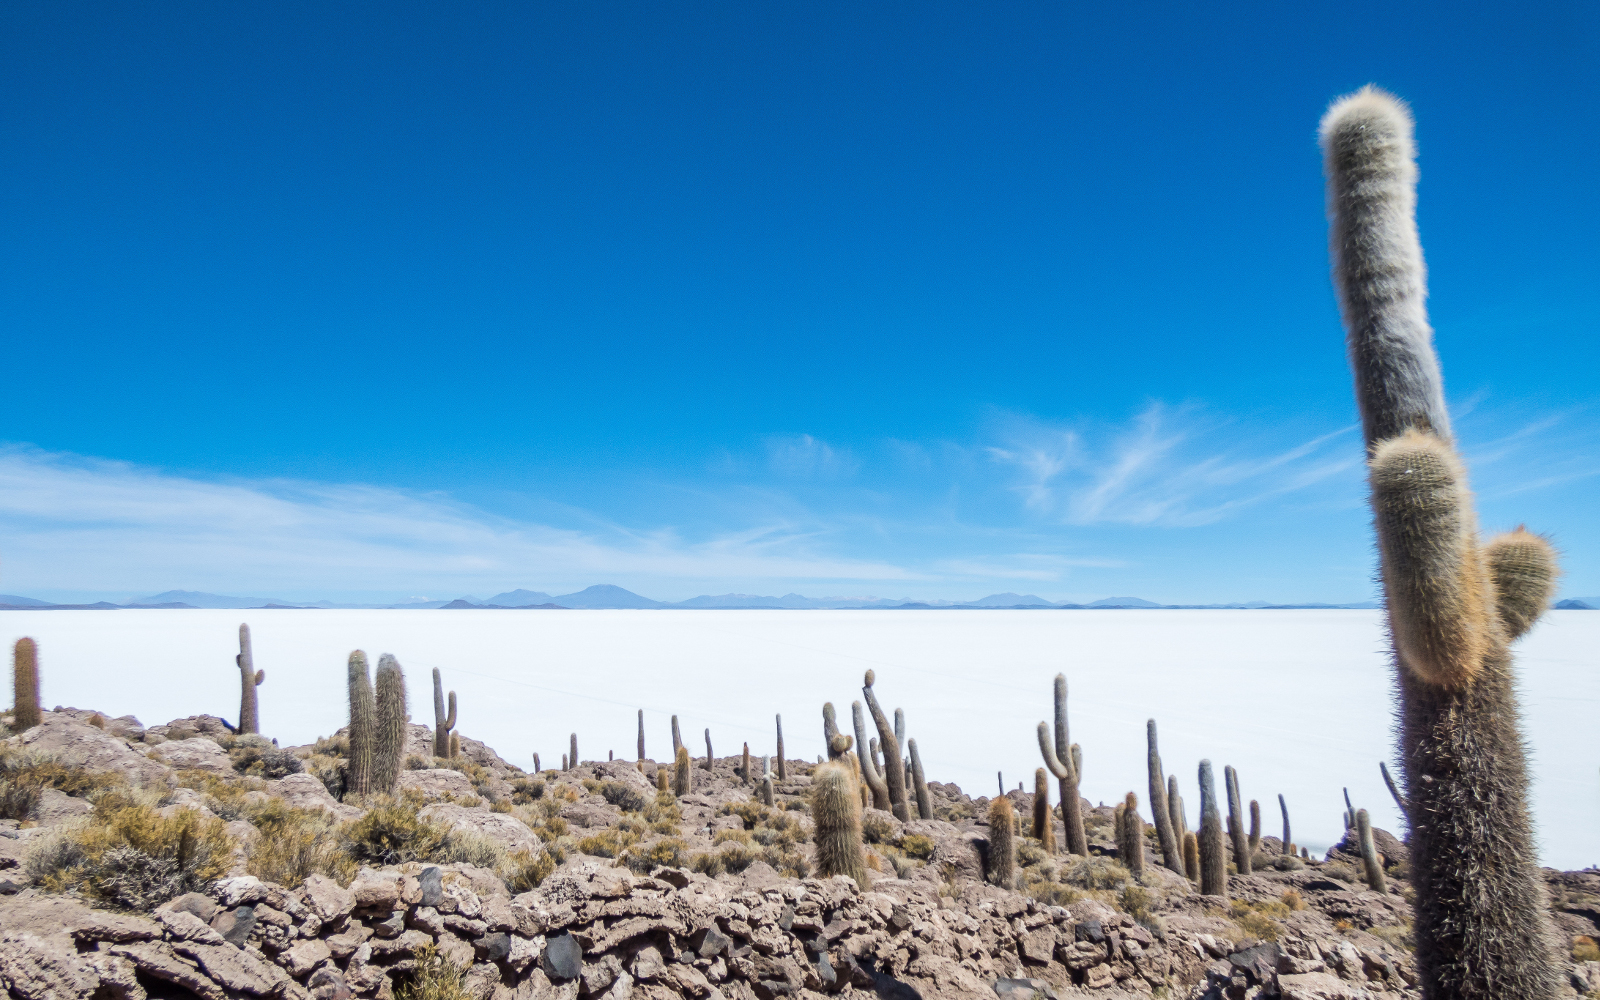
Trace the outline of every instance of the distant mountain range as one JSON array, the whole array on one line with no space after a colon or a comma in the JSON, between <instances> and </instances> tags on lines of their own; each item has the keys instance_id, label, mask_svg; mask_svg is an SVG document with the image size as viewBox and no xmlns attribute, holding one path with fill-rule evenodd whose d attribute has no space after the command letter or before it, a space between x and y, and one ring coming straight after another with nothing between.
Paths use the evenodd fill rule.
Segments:
<instances>
[{"instance_id":1,"label":"distant mountain range","mask_svg":"<svg viewBox=\"0 0 1600 1000\"><path fill-rule=\"evenodd\" d=\"M1083 604L1049 601L1036 595L1007 592L968 602L863 596L810 598L793 592L779 597L742 594L704 595L678 602L655 601L614 585L600 584L571 594L557 595L523 589L507 591L483 600L470 594L457 599L390 604L342 604L326 601L307 603L271 598L245 598L176 589L119 603L104 602L75 605L56 604L22 596L0 594L0 610L231 609L314 609L359 608L477 610L526 609L781 609L804 610L899 609L997 610L1001 609L1098 610L1123 609L1193 609L1226 610L1289 609L1376 609L1382 605L1374 601L1340 604L1318 603L1279 604L1263 601L1217 604L1169 605L1130 596L1114 596ZM1559 610L1600 610L1600 596L1563 599L1552 606Z\"/></svg>"}]
</instances>

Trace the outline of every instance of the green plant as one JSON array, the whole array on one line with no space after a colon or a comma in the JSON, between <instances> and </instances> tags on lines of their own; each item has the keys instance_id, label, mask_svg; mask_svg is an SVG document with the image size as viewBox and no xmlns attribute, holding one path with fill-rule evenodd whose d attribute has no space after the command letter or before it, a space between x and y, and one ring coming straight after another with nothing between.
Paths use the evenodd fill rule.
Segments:
<instances>
[{"instance_id":1,"label":"green plant","mask_svg":"<svg viewBox=\"0 0 1600 1000\"><path fill-rule=\"evenodd\" d=\"M411 861L431 861L443 844L450 829L442 823L420 816L416 802L405 797L379 796L370 808L360 817L346 824L340 831L340 837L346 851L356 859L377 864L400 864Z\"/></svg>"},{"instance_id":2,"label":"green plant","mask_svg":"<svg viewBox=\"0 0 1600 1000\"><path fill-rule=\"evenodd\" d=\"M1581 962L1600 961L1600 945L1591 937L1584 935L1579 935L1573 939L1571 950L1571 956L1574 962Z\"/></svg>"},{"instance_id":3,"label":"green plant","mask_svg":"<svg viewBox=\"0 0 1600 1000\"><path fill-rule=\"evenodd\" d=\"M1259 848L1262 839L1261 826L1261 815L1258 800L1251 800L1249 805L1250 819L1250 826L1247 840L1248 848L1253 857Z\"/></svg>"},{"instance_id":4,"label":"green plant","mask_svg":"<svg viewBox=\"0 0 1600 1000\"><path fill-rule=\"evenodd\" d=\"M865 842L874 844L887 842L895 836L896 827L892 820L875 812L865 814L861 821L861 830Z\"/></svg>"},{"instance_id":5,"label":"green plant","mask_svg":"<svg viewBox=\"0 0 1600 1000\"><path fill-rule=\"evenodd\" d=\"M577 846L581 853L604 858L616 858L627 848L638 842L638 835L612 827L605 829L579 840Z\"/></svg>"},{"instance_id":6,"label":"green plant","mask_svg":"<svg viewBox=\"0 0 1600 1000\"><path fill-rule=\"evenodd\" d=\"M1168 777L1168 786L1167 801L1169 816L1175 837L1181 842L1188 831L1184 802L1179 792L1177 775L1173 774Z\"/></svg>"},{"instance_id":7,"label":"green plant","mask_svg":"<svg viewBox=\"0 0 1600 1000\"><path fill-rule=\"evenodd\" d=\"M664 837L627 852L624 857L625 864L633 871L640 874L648 874L659 867L682 867L689 844L677 837Z\"/></svg>"},{"instance_id":8,"label":"green plant","mask_svg":"<svg viewBox=\"0 0 1600 1000\"><path fill-rule=\"evenodd\" d=\"M1130 881L1123 886L1119 893L1118 902L1121 909L1142 923L1150 919L1152 898L1150 892L1135 882Z\"/></svg>"},{"instance_id":9,"label":"green plant","mask_svg":"<svg viewBox=\"0 0 1600 1000\"><path fill-rule=\"evenodd\" d=\"M259 733L258 699L256 689L264 680L264 671L254 669L250 630L247 624L242 623L239 628L240 653L236 655L236 665L241 672L241 705L237 732L241 734Z\"/></svg>"},{"instance_id":10,"label":"green plant","mask_svg":"<svg viewBox=\"0 0 1600 1000\"><path fill-rule=\"evenodd\" d=\"M707 727L704 732L707 752L704 764L703 769L710 773L713 769L714 757L709 729Z\"/></svg>"},{"instance_id":11,"label":"green plant","mask_svg":"<svg viewBox=\"0 0 1600 1000\"><path fill-rule=\"evenodd\" d=\"M16 641L13 652L14 668L14 705L11 726L12 732L21 733L40 724L41 717L37 652L35 639L24 637Z\"/></svg>"},{"instance_id":12,"label":"green plant","mask_svg":"<svg viewBox=\"0 0 1600 1000\"><path fill-rule=\"evenodd\" d=\"M349 656L348 667L349 720L347 753L348 762L339 796L346 794L359 799L371 794L377 721L374 692L369 676L365 652L356 649ZM327 777L323 777L324 785L335 792Z\"/></svg>"},{"instance_id":13,"label":"green plant","mask_svg":"<svg viewBox=\"0 0 1600 1000\"><path fill-rule=\"evenodd\" d=\"M1150 799L1153 823L1162 855L1164 865L1170 870L1179 874L1183 873L1182 852L1176 827L1172 820L1167 793L1167 784L1158 747L1158 734L1156 720L1152 718L1147 721L1147 763Z\"/></svg>"},{"instance_id":14,"label":"green plant","mask_svg":"<svg viewBox=\"0 0 1600 1000\"><path fill-rule=\"evenodd\" d=\"M1081 752L1078 746L1069 742L1067 703L1068 688L1064 674L1057 673L1054 682L1054 738L1052 743L1050 724L1041 721L1038 726L1038 740L1042 756L1049 770L1058 779L1067 847L1070 853L1081 856L1088 856L1088 842L1083 820L1079 786L1081 778Z\"/></svg>"},{"instance_id":15,"label":"green plant","mask_svg":"<svg viewBox=\"0 0 1600 1000\"><path fill-rule=\"evenodd\" d=\"M811 812L815 825L814 834L816 866L819 876L825 878L840 875L851 877L865 891L871 886L866 871L862 842L862 825L859 796L855 776L849 769L837 762L816 767L812 774L811 797Z\"/></svg>"},{"instance_id":16,"label":"green plant","mask_svg":"<svg viewBox=\"0 0 1600 1000\"><path fill-rule=\"evenodd\" d=\"M304 768L303 763L293 752L280 748L264 737L252 733L235 739L227 751L235 769L240 774L255 777L274 779L301 772Z\"/></svg>"},{"instance_id":17,"label":"green plant","mask_svg":"<svg viewBox=\"0 0 1600 1000\"><path fill-rule=\"evenodd\" d=\"M1201 870L1198 840L1194 832L1185 831L1183 849L1184 857L1184 874L1191 882L1199 884L1201 880Z\"/></svg>"},{"instance_id":18,"label":"green plant","mask_svg":"<svg viewBox=\"0 0 1600 1000\"><path fill-rule=\"evenodd\" d=\"M626 812L641 812L649 805L653 797L629 784L609 779L601 784L599 792L609 803Z\"/></svg>"},{"instance_id":19,"label":"green plant","mask_svg":"<svg viewBox=\"0 0 1600 1000\"><path fill-rule=\"evenodd\" d=\"M1284 796L1280 792L1278 796L1283 822L1282 847L1282 855L1293 858L1294 852L1294 846L1291 840L1291 831L1289 814Z\"/></svg>"},{"instance_id":20,"label":"green plant","mask_svg":"<svg viewBox=\"0 0 1600 1000\"><path fill-rule=\"evenodd\" d=\"M579 766L578 747L576 732L570 734L570 751L566 758L566 762L564 770L571 770L575 769Z\"/></svg>"},{"instance_id":21,"label":"green plant","mask_svg":"<svg viewBox=\"0 0 1600 1000\"><path fill-rule=\"evenodd\" d=\"M901 837L897 844L900 850L910 857L925 861L931 858L936 848L935 841L929 836L918 834L908 834Z\"/></svg>"},{"instance_id":22,"label":"green plant","mask_svg":"<svg viewBox=\"0 0 1600 1000\"><path fill-rule=\"evenodd\" d=\"M879 739L883 757L883 769L880 775L886 786L890 810L895 818L903 822L909 821L910 817L906 793L906 776L901 754L901 739L879 705L873 690L875 671L868 669L864 676L863 694L879 734Z\"/></svg>"},{"instance_id":23,"label":"green plant","mask_svg":"<svg viewBox=\"0 0 1600 1000\"><path fill-rule=\"evenodd\" d=\"M557 862L550 852L544 851L534 853L526 848L507 854L502 875L512 893L526 892L538 887L557 867Z\"/></svg>"},{"instance_id":24,"label":"green plant","mask_svg":"<svg viewBox=\"0 0 1600 1000\"><path fill-rule=\"evenodd\" d=\"M408 734L408 708L404 675L396 659L390 654L382 654L374 681L376 718L372 763L372 789L385 794L393 794L397 786Z\"/></svg>"},{"instance_id":25,"label":"green plant","mask_svg":"<svg viewBox=\"0 0 1600 1000\"><path fill-rule=\"evenodd\" d=\"M1199 860L1199 880L1202 894L1227 898L1228 889L1226 865L1219 809L1216 799L1212 766L1210 760L1201 760L1198 776L1201 794L1201 822L1197 845Z\"/></svg>"},{"instance_id":26,"label":"green plant","mask_svg":"<svg viewBox=\"0 0 1600 1000\"><path fill-rule=\"evenodd\" d=\"M836 760L848 752L853 744L852 739L848 734L844 734L839 731L837 726L835 709L832 703L828 702L823 705L823 715L825 742L829 761Z\"/></svg>"},{"instance_id":27,"label":"green plant","mask_svg":"<svg viewBox=\"0 0 1600 1000\"><path fill-rule=\"evenodd\" d=\"M991 884L1010 889L1015 881L1016 865L1015 813L1009 798L1005 796L999 796L991 801L988 814L989 828L989 845L985 862L985 877Z\"/></svg>"},{"instance_id":28,"label":"green plant","mask_svg":"<svg viewBox=\"0 0 1600 1000\"><path fill-rule=\"evenodd\" d=\"M775 718L776 728L776 741L777 775L780 781L787 781L787 768L786 764L781 714L777 714Z\"/></svg>"},{"instance_id":29,"label":"green plant","mask_svg":"<svg viewBox=\"0 0 1600 1000\"><path fill-rule=\"evenodd\" d=\"M1409 830L1418 968L1423 995L1471 1000L1553 997L1561 980L1544 943L1550 933L1527 805L1528 780L1509 644L1527 631L1549 604L1557 571L1553 551L1544 540L1521 529L1480 545L1470 491L1456 450L1425 307L1424 265L1415 223L1415 169L1410 111L1394 97L1370 87L1335 102L1321 124L1330 206L1330 243L1368 457L1373 512L1400 698L1400 753L1411 816L1427 818Z\"/></svg>"},{"instance_id":30,"label":"green plant","mask_svg":"<svg viewBox=\"0 0 1600 1000\"><path fill-rule=\"evenodd\" d=\"M53 891L76 889L107 906L146 911L182 893L205 890L228 870L235 846L222 821L193 809L182 809L164 817L145 797L109 789L101 793L86 823L41 846L40 856L30 858L29 869L38 884Z\"/></svg>"},{"instance_id":31,"label":"green plant","mask_svg":"<svg viewBox=\"0 0 1600 1000\"><path fill-rule=\"evenodd\" d=\"M457 719L457 697L453 689L448 696L448 712L446 708L440 671L436 666L432 671L433 704L436 723L435 728L434 757L452 758L457 755L452 750L451 738Z\"/></svg>"}]
</instances>

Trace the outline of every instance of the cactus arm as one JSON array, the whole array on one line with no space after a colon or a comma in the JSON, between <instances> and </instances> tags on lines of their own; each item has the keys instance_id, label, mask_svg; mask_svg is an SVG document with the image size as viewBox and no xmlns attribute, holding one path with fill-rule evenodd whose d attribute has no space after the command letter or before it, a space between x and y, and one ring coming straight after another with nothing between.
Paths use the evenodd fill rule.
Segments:
<instances>
[{"instance_id":1,"label":"cactus arm","mask_svg":"<svg viewBox=\"0 0 1600 1000\"><path fill-rule=\"evenodd\" d=\"M1232 842L1236 869L1240 875L1251 875L1251 859L1244 828L1237 775L1236 771L1230 766L1225 766L1225 778L1228 801L1228 814L1227 823L1229 836Z\"/></svg>"},{"instance_id":2,"label":"cactus arm","mask_svg":"<svg viewBox=\"0 0 1600 1000\"><path fill-rule=\"evenodd\" d=\"M1402 814L1409 821L1409 803L1399 790L1384 762L1380 761L1380 770L1385 783Z\"/></svg>"},{"instance_id":3,"label":"cactus arm","mask_svg":"<svg viewBox=\"0 0 1600 1000\"><path fill-rule=\"evenodd\" d=\"M448 693L448 711L444 726L447 731L455 728L457 721L457 694L453 690Z\"/></svg>"},{"instance_id":4,"label":"cactus arm","mask_svg":"<svg viewBox=\"0 0 1600 1000\"><path fill-rule=\"evenodd\" d=\"M1073 782L1074 776L1068 765L1059 758L1051 741L1048 723L1040 722L1037 727L1037 733L1041 754L1050 773L1061 781Z\"/></svg>"},{"instance_id":5,"label":"cactus arm","mask_svg":"<svg viewBox=\"0 0 1600 1000\"><path fill-rule=\"evenodd\" d=\"M835 751L836 738L840 735L836 720L836 712L832 702L827 702L822 706L825 746L830 760L837 759L844 751Z\"/></svg>"},{"instance_id":6,"label":"cactus arm","mask_svg":"<svg viewBox=\"0 0 1600 1000\"><path fill-rule=\"evenodd\" d=\"M1551 604L1559 572L1554 551L1548 541L1520 527L1514 531L1495 536L1484 548L1484 555L1494 587L1496 608L1508 641L1514 641L1526 633Z\"/></svg>"},{"instance_id":7,"label":"cactus arm","mask_svg":"<svg viewBox=\"0 0 1600 1000\"><path fill-rule=\"evenodd\" d=\"M257 669L254 682L255 686L261 685L264 681L265 674L263 669Z\"/></svg>"},{"instance_id":8,"label":"cactus arm","mask_svg":"<svg viewBox=\"0 0 1600 1000\"><path fill-rule=\"evenodd\" d=\"M899 742L893 725L881 708L873 692L874 672L868 669L864 676L863 694L879 734L884 764L880 777L885 782L891 810L895 818L903 822L909 821L910 817L906 794L904 766Z\"/></svg>"},{"instance_id":9,"label":"cactus arm","mask_svg":"<svg viewBox=\"0 0 1600 1000\"><path fill-rule=\"evenodd\" d=\"M906 739L905 732L905 717L902 709L896 708L893 715L894 725L894 735L899 746L904 747Z\"/></svg>"},{"instance_id":10,"label":"cactus arm","mask_svg":"<svg viewBox=\"0 0 1600 1000\"><path fill-rule=\"evenodd\" d=\"M873 808L889 810L889 802L887 784L883 775L878 772L870 749L872 741L867 735L862 707L860 701L852 702L852 719L856 733L855 738L856 756L863 782L871 794Z\"/></svg>"},{"instance_id":11,"label":"cactus arm","mask_svg":"<svg viewBox=\"0 0 1600 1000\"><path fill-rule=\"evenodd\" d=\"M1278 798L1283 821L1282 848L1281 853L1286 856L1293 856L1293 848L1291 840L1291 831L1289 814L1284 796L1280 792Z\"/></svg>"}]
</instances>

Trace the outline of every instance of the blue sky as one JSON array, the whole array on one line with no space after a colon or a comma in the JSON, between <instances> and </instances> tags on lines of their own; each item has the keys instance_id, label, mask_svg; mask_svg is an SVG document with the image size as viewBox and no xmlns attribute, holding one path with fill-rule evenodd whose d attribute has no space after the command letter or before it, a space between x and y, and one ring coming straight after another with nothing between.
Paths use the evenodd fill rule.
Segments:
<instances>
[{"instance_id":1,"label":"blue sky","mask_svg":"<svg viewBox=\"0 0 1600 1000\"><path fill-rule=\"evenodd\" d=\"M1596 361L1600 18L1592 5L1191 9L1076 10L1047 4L168 4L11 3L0 9L0 303L7 375L0 408L0 592L75 599L187 588L303 599L446 597L524 587L557 593L607 581L665 600L725 591L970 598L1005 589L1070 600L1126 593L1169 602L1363 600L1375 595L1353 404L1328 266L1316 121L1331 98L1373 81L1413 103L1421 152L1420 220L1447 387L1490 530L1526 522L1564 549L1567 594L1600 594Z\"/></svg>"}]
</instances>

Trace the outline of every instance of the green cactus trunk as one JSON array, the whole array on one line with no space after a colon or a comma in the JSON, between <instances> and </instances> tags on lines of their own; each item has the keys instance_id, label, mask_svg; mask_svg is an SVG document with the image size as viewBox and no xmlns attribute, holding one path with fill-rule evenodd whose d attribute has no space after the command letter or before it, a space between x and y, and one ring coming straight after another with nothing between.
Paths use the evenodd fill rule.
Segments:
<instances>
[{"instance_id":1,"label":"green cactus trunk","mask_svg":"<svg viewBox=\"0 0 1600 1000\"><path fill-rule=\"evenodd\" d=\"M16 641L13 652L14 676L14 701L12 729L19 733L40 725L42 717L40 702L37 645L34 639L25 637Z\"/></svg>"},{"instance_id":2,"label":"green cactus trunk","mask_svg":"<svg viewBox=\"0 0 1600 1000\"><path fill-rule=\"evenodd\" d=\"M743 746L740 770L742 784L748 786L751 781L751 761L748 743L746 741Z\"/></svg>"},{"instance_id":3,"label":"green cactus trunk","mask_svg":"<svg viewBox=\"0 0 1600 1000\"><path fill-rule=\"evenodd\" d=\"M1129 792L1119 807L1118 840L1119 858L1130 873L1137 877L1142 876L1145 870L1144 845L1144 824L1138 809L1137 793Z\"/></svg>"},{"instance_id":4,"label":"green cactus trunk","mask_svg":"<svg viewBox=\"0 0 1600 1000\"><path fill-rule=\"evenodd\" d=\"M831 762L817 767L812 776L810 804L814 827L815 858L818 878L828 878L841 875L854 879L864 892L870 887L862 845L861 813L856 779L849 768L838 762Z\"/></svg>"},{"instance_id":5,"label":"green cactus trunk","mask_svg":"<svg viewBox=\"0 0 1600 1000\"><path fill-rule=\"evenodd\" d=\"M1053 854L1056 850L1053 821L1049 804L1049 776L1044 768L1037 768L1035 776L1035 787L1032 805L1033 815L1033 837L1038 840L1047 852Z\"/></svg>"},{"instance_id":6,"label":"green cactus trunk","mask_svg":"<svg viewBox=\"0 0 1600 1000\"><path fill-rule=\"evenodd\" d=\"M371 794L377 722L374 693L364 652L358 649L351 653L348 660L349 727L348 734L349 753L346 780L346 795L358 799Z\"/></svg>"},{"instance_id":7,"label":"green cactus trunk","mask_svg":"<svg viewBox=\"0 0 1600 1000\"><path fill-rule=\"evenodd\" d=\"M706 755L703 769L708 772L712 772L714 758L709 728L706 728L704 733L706 746Z\"/></svg>"},{"instance_id":8,"label":"green cactus trunk","mask_svg":"<svg viewBox=\"0 0 1600 1000\"><path fill-rule=\"evenodd\" d=\"M1365 877L1370 889L1379 893L1387 893L1384 871L1378 857L1374 842L1370 820L1367 810L1362 809L1357 811L1357 826L1359 847L1363 861Z\"/></svg>"},{"instance_id":9,"label":"green cactus trunk","mask_svg":"<svg viewBox=\"0 0 1600 1000\"><path fill-rule=\"evenodd\" d=\"M890 810L897 819L905 823L911 819L906 795L905 770L901 755L901 744L891 723L882 710L873 692L874 671L868 669L865 674L863 693L879 734L884 764L881 777L885 783Z\"/></svg>"},{"instance_id":10,"label":"green cactus trunk","mask_svg":"<svg viewBox=\"0 0 1600 1000\"><path fill-rule=\"evenodd\" d=\"M681 798L689 793L691 786L690 759L687 747L679 745L674 762L674 772L673 791L676 796Z\"/></svg>"},{"instance_id":11,"label":"green cactus trunk","mask_svg":"<svg viewBox=\"0 0 1600 1000\"><path fill-rule=\"evenodd\" d=\"M1330 246L1369 462L1371 497L1400 697L1400 753L1408 808L1411 884L1415 891L1416 956L1423 996L1459 1000L1545 1000L1557 994L1561 977L1547 943L1550 927L1527 801L1528 778L1509 645L1533 624L1554 593L1555 556L1546 542L1520 529L1481 545L1471 495L1455 449L1425 302L1424 264L1415 222L1415 169L1411 116L1402 102L1368 87L1333 104L1321 123L1330 213Z\"/></svg>"},{"instance_id":12,"label":"green cactus trunk","mask_svg":"<svg viewBox=\"0 0 1600 1000\"><path fill-rule=\"evenodd\" d=\"M382 654L374 680L376 717L376 729L373 753L372 788L375 793L392 794L396 792L404 758L407 741L409 717L405 681L400 665L392 655Z\"/></svg>"},{"instance_id":13,"label":"green cactus trunk","mask_svg":"<svg viewBox=\"0 0 1600 1000\"><path fill-rule=\"evenodd\" d=\"M1166 792L1166 782L1158 746L1157 724L1153 718L1147 721L1147 739L1150 803L1154 823L1165 866L1177 874L1183 874L1183 863L1180 843L1170 815Z\"/></svg>"},{"instance_id":14,"label":"green cactus trunk","mask_svg":"<svg viewBox=\"0 0 1600 1000\"><path fill-rule=\"evenodd\" d=\"M787 781L787 772L781 714L775 716L776 724L776 740L777 776L780 781Z\"/></svg>"},{"instance_id":15,"label":"green cactus trunk","mask_svg":"<svg viewBox=\"0 0 1600 1000\"><path fill-rule=\"evenodd\" d=\"M852 703L852 718L855 734L856 755L864 785L871 794L873 808L887 811L889 807L889 796L887 784L882 774L878 772L875 760L876 753L871 749L875 743L867 734L862 707L858 700Z\"/></svg>"},{"instance_id":16,"label":"green cactus trunk","mask_svg":"<svg viewBox=\"0 0 1600 1000\"><path fill-rule=\"evenodd\" d=\"M1201 870L1198 840L1194 833L1186 831L1184 835L1183 853L1185 869L1184 873L1191 882L1198 886L1201 881Z\"/></svg>"},{"instance_id":17,"label":"green cactus trunk","mask_svg":"<svg viewBox=\"0 0 1600 1000\"><path fill-rule=\"evenodd\" d=\"M454 691L449 691L447 711L439 668L432 668L433 704L436 723L433 756L438 757L453 757L450 747L451 743L451 730L455 728L457 717L457 697Z\"/></svg>"},{"instance_id":18,"label":"green cactus trunk","mask_svg":"<svg viewBox=\"0 0 1600 1000\"><path fill-rule=\"evenodd\" d=\"M1039 746L1047 767L1057 779L1059 784L1066 842L1068 852L1084 857L1088 856L1088 843L1083 821L1079 785L1081 781L1081 752L1078 746L1070 743L1068 728L1067 697L1067 683L1063 673L1054 678L1054 737L1052 742L1049 723L1040 722L1038 728Z\"/></svg>"},{"instance_id":19,"label":"green cactus trunk","mask_svg":"<svg viewBox=\"0 0 1600 1000\"><path fill-rule=\"evenodd\" d=\"M636 760L641 761L646 760L645 728L644 725L644 714L641 708L638 712L637 753Z\"/></svg>"},{"instance_id":20,"label":"green cactus trunk","mask_svg":"<svg viewBox=\"0 0 1600 1000\"><path fill-rule=\"evenodd\" d=\"M676 757L677 751L684 746L681 736L679 725L678 717L674 714L671 718L671 732L674 760Z\"/></svg>"},{"instance_id":21,"label":"green cactus trunk","mask_svg":"<svg viewBox=\"0 0 1600 1000\"><path fill-rule=\"evenodd\" d=\"M1261 840L1261 815L1258 800L1251 800L1249 808L1250 818L1250 825L1247 843L1252 856L1259 848Z\"/></svg>"},{"instance_id":22,"label":"green cactus trunk","mask_svg":"<svg viewBox=\"0 0 1600 1000\"><path fill-rule=\"evenodd\" d=\"M925 820L934 819L931 801L923 768L915 739L908 740L908 747L910 755L913 781L915 792L919 818Z\"/></svg>"},{"instance_id":23,"label":"green cactus trunk","mask_svg":"<svg viewBox=\"0 0 1600 1000\"><path fill-rule=\"evenodd\" d=\"M248 624L242 623L239 628L240 653L236 657L236 664L241 672L241 703L238 728L240 734L256 734L260 732L257 694L256 689L264 680L264 672L254 669L251 636Z\"/></svg>"},{"instance_id":24,"label":"green cactus trunk","mask_svg":"<svg viewBox=\"0 0 1600 1000\"><path fill-rule=\"evenodd\" d=\"M1201 760L1198 777L1201 795L1201 819L1198 843L1201 894L1227 898L1228 892L1225 851L1219 807L1217 801L1211 761Z\"/></svg>"},{"instance_id":25,"label":"green cactus trunk","mask_svg":"<svg viewBox=\"0 0 1600 1000\"><path fill-rule=\"evenodd\" d=\"M1189 832L1187 825L1184 803L1178 789L1178 780L1175 774L1169 776L1167 800L1169 817L1175 835L1181 842L1183 837Z\"/></svg>"},{"instance_id":26,"label":"green cactus trunk","mask_svg":"<svg viewBox=\"0 0 1600 1000\"><path fill-rule=\"evenodd\" d=\"M985 876L990 883L1005 889L1013 889L1016 873L1015 815L1012 804L1007 796L999 795L991 803L988 816L989 822L989 847L987 855Z\"/></svg>"}]
</instances>

